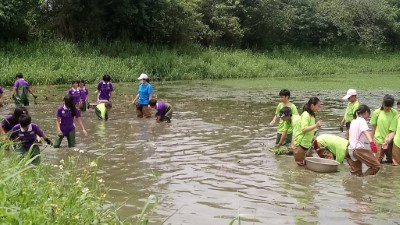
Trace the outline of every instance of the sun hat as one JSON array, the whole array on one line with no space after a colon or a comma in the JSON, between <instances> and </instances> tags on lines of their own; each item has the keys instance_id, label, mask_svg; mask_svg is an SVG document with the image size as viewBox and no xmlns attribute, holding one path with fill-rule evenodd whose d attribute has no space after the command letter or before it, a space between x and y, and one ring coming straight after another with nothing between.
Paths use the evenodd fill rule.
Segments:
<instances>
[{"instance_id":1,"label":"sun hat","mask_svg":"<svg viewBox=\"0 0 400 225\"><path fill-rule=\"evenodd\" d=\"M145 80L150 79L147 77L149 76L143 73L139 76L138 80L147 79Z\"/></svg>"},{"instance_id":2,"label":"sun hat","mask_svg":"<svg viewBox=\"0 0 400 225\"><path fill-rule=\"evenodd\" d=\"M355 89L348 89L346 95L341 99L347 99L352 96L355 95L357 95L357 93Z\"/></svg>"},{"instance_id":3,"label":"sun hat","mask_svg":"<svg viewBox=\"0 0 400 225\"><path fill-rule=\"evenodd\" d=\"M292 114L290 107L285 107L280 110L279 118L282 118L287 116L291 116Z\"/></svg>"}]
</instances>

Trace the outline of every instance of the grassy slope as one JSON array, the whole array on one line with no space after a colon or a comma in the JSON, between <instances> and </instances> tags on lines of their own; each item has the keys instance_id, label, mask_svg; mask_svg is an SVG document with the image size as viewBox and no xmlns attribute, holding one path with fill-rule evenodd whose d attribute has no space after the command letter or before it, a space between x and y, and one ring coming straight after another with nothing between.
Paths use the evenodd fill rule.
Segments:
<instances>
[{"instance_id":1,"label":"grassy slope","mask_svg":"<svg viewBox=\"0 0 400 225\"><path fill-rule=\"evenodd\" d=\"M90 82L98 81L105 72L111 74L114 82L121 81L133 81L142 72L148 73L152 79L161 80L184 80L250 78L269 78L284 77L288 78L299 77L318 77L322 81L351 74L367 74L372 77L383 74L400 74L400 53L382 53L376 54L360 51L356 53L349 51L339 53L330 51L302 51L287 49L265 53L255 53L245 50L208 49L196 46L171 48L135 43L118 42L112 43L100 43L95 45L83 44L76 44L55 40L50 41L38 41L25 44L9 43L0 45L0 85L10 85L16 72L23 72L32 84L43 84L49 81L54 84L69 83L72 79L83 78Z\"/></svg>"}]
</instances>

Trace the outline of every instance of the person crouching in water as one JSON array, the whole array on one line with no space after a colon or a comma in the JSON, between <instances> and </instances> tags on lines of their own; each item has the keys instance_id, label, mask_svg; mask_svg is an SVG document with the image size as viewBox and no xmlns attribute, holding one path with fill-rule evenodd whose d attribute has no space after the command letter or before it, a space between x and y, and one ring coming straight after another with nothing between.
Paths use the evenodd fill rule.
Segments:
<instances>
[{"instance_id":1,"label":"person crouching in water","mask_svg":"<svg viewBox=\"0 0 400 225\"><path fill-rule=\"evenodd\" d=\"M24 156L28 153L30 154L30 158L35 158L32 162L34 164L39 164L40 162L40 156L40 150L39 146L35 143L37 140L37 136L43 137L47 144L51 145L52 144L48 137L44 133L37 125L31 122L31 116L24 114L19 117L19 124L15 125L10 131L11 135L11 139L18 142L16 148L17 152Z\"/></svg>"},{"instance_id":2,"label":"person crouching in water","mask_svg":"<svg viewBox=\"0 0 400 225\"><path fill-rule=\"evenodd\" d=\"M173 111L171 105L165 102L156 100L157 99L151 99L149 102L150 107L157 110L156 117L156 119L157 123L164 122L170 123L171 121Z\"/></svg>"},{"instance_id":3,"label":"person crouching in water","mask_svg":"<svg viewBox=\"0 0 400 225\"><path fill-rule=\"evenodd\" d=\"M109 112L112 108L112 103L110 102L104 102L106 103L101 103L96 106L95 109L95 113L99 120L108 120L108 110Z\"/></svg>"},{"instance_id":4,"label":"person crouching in water","mask_svg":"<svg viewBox=\"0 0 400 225\"><path fill-rule=\"evenodd\" d=\"M344 160L347 153L348 142L349 141L344 138L335 135L329 134L322 134L315 138L314 142L313 143L315 152L316 151L320 158L330 159L335 160L339 163L343 163Z\"/></svg>"},{"instance_id":5,"label":"person crouching in water","mask_svg":"<svg viewBox=\"0 0 400 225\"><path fill-rule=\"evenodd\" d=\"M373 175L377 173L380 168L380 164L378 160L373 153L377 153L377 148L375 143L373 140L371 135L368 130L369 130L366 119L368 119L371 113L370 108L366 105L361 105L356 111L353 116L354 119L351 122L349 130L349 142L348 151L346 155L346 159L351 169L351 173L358 176L364 176ZM364 145L365 138L369 141L371 150L366 149ZM362 171L362 164L364 163L369 167L363 175Z\"/></svg>"},{"instance_id":6,"label":"person crouching in water","mask_svg":"<svg viewBox=\"0 0 400 225\"><path fill-rule=\"evenodd\" d=\"M73 101L73 96L67 94L64 98L64 104L58 107L56 114L57 119L56 124L58 136L54 142L53 148L59 148L61 144L63 137L67 136L68 147L75 147L76 142L75 137L75 129L74 118L78 122L85 136L87 136L87 132L82 122L81 117L80 111L76 107Z\"/></svg>"},{"instance_id":7,"label":"person crouching in water","mask_svg":"<svg viewBox=\"0 0 400 225\"><path fill-rule=\"evenodd\" d=\"M297 128L300 123L300 120L301 116L299 115L298 114L293 115L292 113L292 109L290 107L284 106L279 112L278 118L285 122L283 124L282 135L286 135L289 130L293 131L292 132L291 144L290 149L288 153L288 155L293 155L294 143L294 137L297 131L295 128ZM297 109L296 108L296 113L297 113Z\"/></svg>"}]
</instances>

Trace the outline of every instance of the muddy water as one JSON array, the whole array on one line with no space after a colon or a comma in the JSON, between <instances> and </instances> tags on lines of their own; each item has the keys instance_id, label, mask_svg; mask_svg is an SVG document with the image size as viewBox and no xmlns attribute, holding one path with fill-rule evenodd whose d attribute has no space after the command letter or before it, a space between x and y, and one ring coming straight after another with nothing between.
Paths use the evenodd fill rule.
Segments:
<instances>
[{"instance_id":1,"label":"muddy water","mask_svg":"<svg viewBox=\"0 0 400 225\"><path fill-rule=\"evenodd\" d=\"M146 199L151 194L157 195L160 201L156 211L151 217L151 224L170 224L213 225L228 224L236 215L241 215L243 224L400 224L400 169L385 165L376 177L358 178L350 176L347 165L341 165L339 174L318 174L296 166L292 158L288 156L274 156L269 150L275 139L275 127L268 126L277 104L276 93L280 90L250 91L240 91L207 85L193 84L189 87L183 84L169 85L155 84L156 92L159 98L173 104L175 113L171 124L156 124L154 120L139 119L135 118L134 109L130 104L132 92L137 87L124 84L116 84L117 91L109 122L98 122L93 111L83 112L83 119L89 134L87 138L78 132L77 137L78 148L85 150L85 155L92 159L102 156L100 163L100 174L111 189L108 199L117 206L122 206L119 214L129 222L133 222L136 215L140 213ZM346 104L339 100L343 93L336 91L320 91L316 93L292 91L293 101L299 108L309 96L318 95L323 102L323 107L317 116L324 121L321 133L330 133L341 135L337 124ZM31 105L29 109L35 121L51 136L55 135L54 120L54 112L67 87L58 86L40 89L39 105ZM44 161L57 163L60 159L76 154L70 149L64 148L57 150L49 148L43 151ZM374 108L378 107L384 93L380 91L371 92L359 91L359 96L369 96L359 99ZM2 113L11 109L9 105L1 109ZM47 101L42 97L48 95ZM398 92L391 93L400 96Z\"/></svg>"}]
</instances>

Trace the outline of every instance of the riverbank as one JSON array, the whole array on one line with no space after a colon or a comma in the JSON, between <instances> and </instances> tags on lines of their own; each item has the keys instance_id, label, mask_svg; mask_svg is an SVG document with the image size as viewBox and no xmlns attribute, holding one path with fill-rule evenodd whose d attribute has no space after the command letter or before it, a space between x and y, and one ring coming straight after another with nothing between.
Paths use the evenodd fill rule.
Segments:
<instances>
[{"instance_id":1,"label":"riverbank","mask_svg":"<svg viewBox=\"0 0 400 225\"><path fill-rule=\"evenodd\" d=\"M0 69L0 85L11 85L16 72L22 72L32 84L65 84L76 78L83 78L90 83L96 82L106 73L110 74L114 82L133 82L141 72L149 74L153 80L161 81L182 80L227 79L236 79L261 78L267 80L271 78L286 79L300 77L307 79L330 79L340 77L348 77L348 74L368 74L371 78L381 80L381 75L394 74L400 73L400 55L396 52L387 52L375 53L358 50L323 51L283 49L262 53L256 53L249 50L236 50L207 48L196 46L191 46L171 48L130 42L122 42L90 44L77 44L56 40L38 41L25 44L11 43L3 44L0 48L0 61L2 65Z\"/></svg>"}]
</instances>

